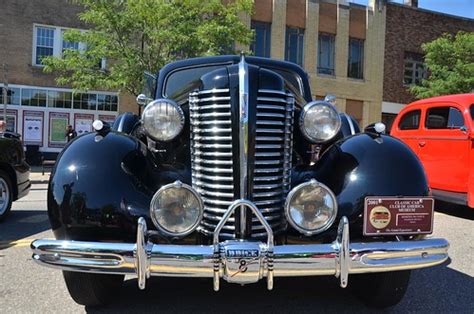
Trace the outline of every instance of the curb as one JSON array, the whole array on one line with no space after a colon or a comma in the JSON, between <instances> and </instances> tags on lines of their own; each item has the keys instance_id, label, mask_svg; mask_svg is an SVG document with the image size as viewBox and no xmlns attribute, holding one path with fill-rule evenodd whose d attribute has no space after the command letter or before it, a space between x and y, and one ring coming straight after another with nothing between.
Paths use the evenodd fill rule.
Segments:
<instances>
[{"instance_id":1,"label":"curb","mask_svg":"<svg viewBox=\"0 0 474 314\"><path fill-rule=\"evenodd\" d=\"M35 184L44 184L49 182L49 179L46 179L42 180L30 180L30 181L32 185Z\"/></svg>"}]
</instances>

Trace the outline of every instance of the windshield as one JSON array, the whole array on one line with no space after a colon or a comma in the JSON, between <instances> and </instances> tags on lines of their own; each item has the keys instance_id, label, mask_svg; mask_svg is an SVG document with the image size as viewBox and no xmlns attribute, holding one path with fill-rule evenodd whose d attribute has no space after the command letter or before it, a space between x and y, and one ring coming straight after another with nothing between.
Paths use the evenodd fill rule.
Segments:
<instances>
[{"instance_id":1,"label":"windshield","mask_svg":"<svg viewBox=\"0 0 474 314\"><path fill-rule=\"evenodd\" d=\"M224 66L226 66L221 64L217 65L214 64L210 65L180 69L170 73L166 79L163 93L165 97L172 99L177 98L185 92L193 89L201 76ZM293 93L299 96L303 95L303 88L301 78L296 73L273 67L262 67L276 72L282 76L290 87Z\"/></svg>"},{"instance_id":2,"label":"windshield","mask_svg":"<svg viewBox=\"0 0 474 314\"><path fill-rule=\"evenodd\" d=\"M471 119L474 120L474 104L472 104L470 108Z\"/></svg>"}]
</instances>

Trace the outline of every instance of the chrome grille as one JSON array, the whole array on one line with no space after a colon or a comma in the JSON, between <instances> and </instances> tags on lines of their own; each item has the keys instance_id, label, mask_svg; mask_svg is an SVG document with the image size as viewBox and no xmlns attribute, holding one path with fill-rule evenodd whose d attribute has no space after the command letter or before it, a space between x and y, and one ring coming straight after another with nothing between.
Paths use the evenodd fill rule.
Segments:
<instances>
[{"instance_id":1,"label":"chrome grille","mask_svg":"<svg viewBox=\"0 0 474 314\"><path fill-rule=\"evenodd\" d=\"M214 89L191 93L189 98L191 133L192 179L193 186L202 196L205 208L201 231L206 234L212 234L227 208L235 200L234 193L234 185L239 184L233 177L232 154L231 113L229 89ZM274 230L277 231L284 227L283 205L290 186L290 180L293 110L294 98L289 94L275 90L259 90L257 98L257 114L255 158L253 192L250 199L254 201ZM232 216L224 227L221 233L223 237L231 238L235 237L235 220ZM256 218L252 216L252 237L259 237L265 235L263 228L258 222Z\"/></svg>"},{"instance_id":2,"label":"chrome grille","mask_svg":"<svg viewBox=\"0 0 474 314\"><path fill-rule=\"evenodd\" d=\"M280 91L259 89L257 97L257 108L255 152L255 160L253 184L253 191L251 199L256 205L270 224L275 233L284 228L285 224L283 208L285 200L290 188L290 175L292 152L293 114L294 99L292 95ZM255 218L252 221L252 237L260 237L265 235L263 227Z\"/></svg>"}]
</instances>

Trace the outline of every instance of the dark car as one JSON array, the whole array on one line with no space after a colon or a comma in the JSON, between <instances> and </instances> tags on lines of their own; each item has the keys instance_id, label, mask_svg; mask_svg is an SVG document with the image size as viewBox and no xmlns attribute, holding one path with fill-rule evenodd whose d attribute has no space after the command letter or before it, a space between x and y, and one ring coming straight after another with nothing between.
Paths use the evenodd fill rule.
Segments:
<instances>
[{"instance_id":1,"label":"dark car","mask_svg":"<svg viewBox=\"0 0 474 314\"><path fill-rule=\"evenodd\" d=\"M7 132L0 132L0 223L10 213L12 202L28 194L31 184L29 179L30 169L29 165L26 162L22 144L18 134Z\"/></svg>"},{"instance_id":2,"label":"dark car","mask_svg":"<svg viewBox=\"0 0 474 314\"><path fill-rule=\"evenodd\" d=\"M137 275L139 289L144 289L149 276L208 277L218 291L221 280L243 285L265 280L270 291L279 281L275 278L293 276L337 276L342 287L350 286L357 295L369 305L384 307L398 303L406 291L411 270L440 264L447 259L448 241L423 237L432 232L433 205L424 171L415 154L401 141L376 131L361 133L354 119L338 112L330 102L312 100L307 74L296 64L256 57L220 56L179 61L165 66L159 73L156 83L149 79L148 95L139 95L139 104L149 99L140 118L131 113L121 114L112 127L101 121L94 121L95 132L76 138L63 151L59 157L49 183L48 208L51 225L57 240L37 240L32 243L33 257L40 264L62 270L70 294L76 302L89 306L111 302L122 285L125 275Z\"/></svg>"}]
</instances>

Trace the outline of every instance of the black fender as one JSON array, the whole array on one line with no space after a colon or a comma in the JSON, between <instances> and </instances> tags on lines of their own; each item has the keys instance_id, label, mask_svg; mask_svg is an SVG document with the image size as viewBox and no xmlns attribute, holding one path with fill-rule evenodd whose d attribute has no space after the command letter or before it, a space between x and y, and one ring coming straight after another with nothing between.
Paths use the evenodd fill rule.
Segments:
<instances>
[{"instance_id":1,"label":"black fender","mask_svg":"<svg viewBox=\"0 0 474 314\"><path fill-rule=\"evenodd\" d=\"M408 146L397 139L387 135L380 135L368 133L360 133L353 136L340 140L327 149L316 164L309 169L297 171L297 176L293 178L293 186L313 178L329 187L337 197L338 209L338 218L344 216L348 217L351 223L358 221L357 226L361 226L360 222L364 208L364 199L369 196L429 196L429 189L427 179L422 165L417 157Z\"/></svg>"},{"instance_id":2,"label":"black fender","mask_svg":"<svg viewBox=\"0 0 474 314\"><path fill-rule=\"evenodd\" d=\"M48 214L54 234L59 239L90 240L94 241L112 239L116 241L134 241L137 219L142 216L148 217L149 206L155 187L151 178L149 169L153 168L145 145L138 140L123 133L113 132L102 134L89 133L74 139L59 155L57 161L50 178L48 192Z\"/></svg>"},{"instance_id":3,"label":"black fender","mask_svg":"<svg viewBox=\"0 0 474 314\"><path fill-rule=\"evenodd\" d=\"M140 121L139 117L135 114L130 112L127 112L120 114L116 119L111 127L114 131L122 132L127 134L131 134L137 127L138 126Z\"/></svg>"}]
</instances>

